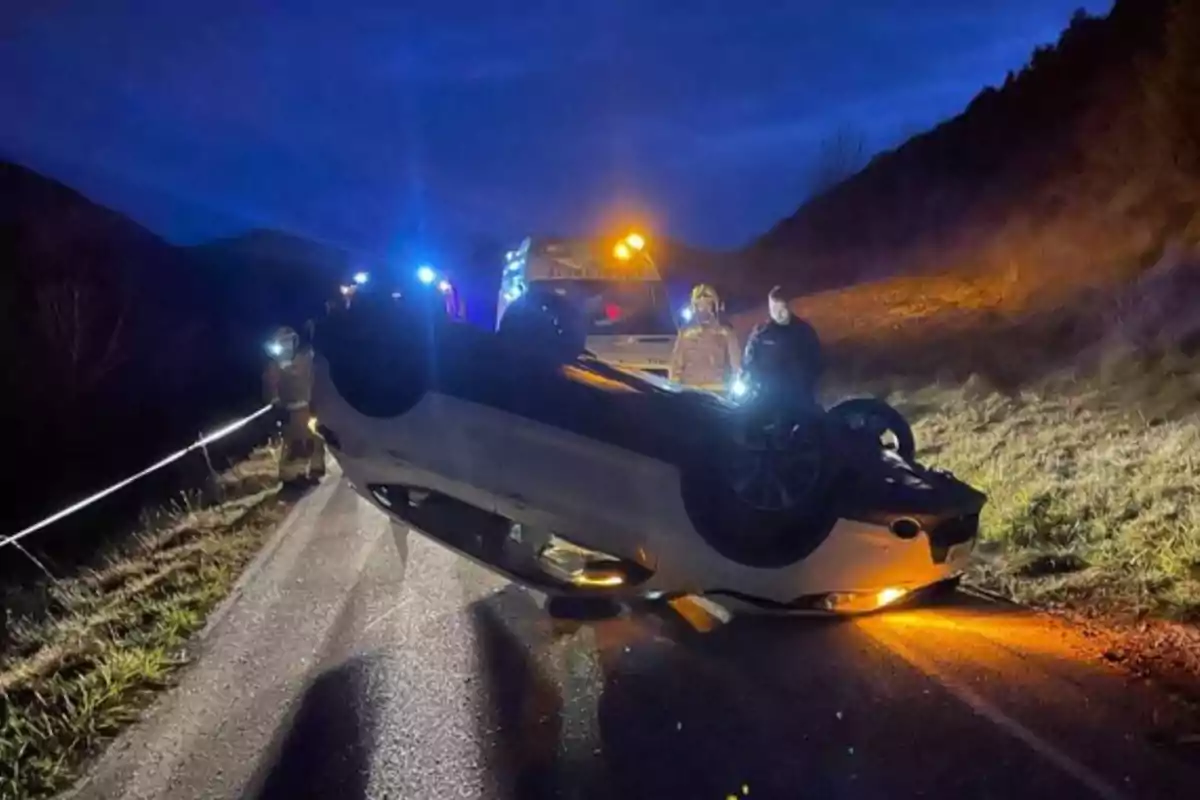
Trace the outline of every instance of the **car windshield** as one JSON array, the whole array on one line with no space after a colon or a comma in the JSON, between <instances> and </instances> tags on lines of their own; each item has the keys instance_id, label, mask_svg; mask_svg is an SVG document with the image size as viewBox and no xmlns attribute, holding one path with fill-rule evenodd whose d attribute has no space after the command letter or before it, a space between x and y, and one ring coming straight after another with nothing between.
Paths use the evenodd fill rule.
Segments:
<instances>
[{"instance_id":1,"label":"car windshield","mask_svg":"<svg viewBox=\"0 0 1200 800\"><path fill-rule=\"evenodd\" d=\"M677 329L665 288L661 282L644 281L569 280L554 283L554 291L570 299L585 315L588 335L675 335Z\"/></svg>"}]
</instances>

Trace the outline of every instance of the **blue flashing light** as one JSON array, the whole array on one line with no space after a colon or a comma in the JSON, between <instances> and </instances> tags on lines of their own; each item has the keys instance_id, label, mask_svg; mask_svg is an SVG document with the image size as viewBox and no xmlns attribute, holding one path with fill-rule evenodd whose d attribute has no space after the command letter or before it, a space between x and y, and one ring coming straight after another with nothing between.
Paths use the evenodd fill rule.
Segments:
<instances>
[{"instance_id":1,"label":"blue flashing light","mask_svg":"<svg viewBox=\"0 0 1200 800\"><path fill-rule=\"evenodd\" d=\"M681 316L684 322L691 322L693 318L694 314L693 309L689 306L682 309Z\"/></svg>"},{"instance_id":2,"label":"blue flashing light","mask_svg":"<svg viewBox=\"0 0 1200 800\"><path fill-rule=\"evenodd\" d=\"M427 265L422 265L417 270L416 274L419 281L426 285L430 285L435 281L437 276L433 268Z\"/></svg>"},{"instance_id":3,"label":"blue flashing light","mask_svg":"<svg viewBox=\"0 0 1200 800\"><path fill-rule=\"evenodd\" d=\"M354 274L353 278L353 282L358 285L362 285L366 283L369 279L369 274L364 271L359 271Z\"/></svg>"}]
</instances>

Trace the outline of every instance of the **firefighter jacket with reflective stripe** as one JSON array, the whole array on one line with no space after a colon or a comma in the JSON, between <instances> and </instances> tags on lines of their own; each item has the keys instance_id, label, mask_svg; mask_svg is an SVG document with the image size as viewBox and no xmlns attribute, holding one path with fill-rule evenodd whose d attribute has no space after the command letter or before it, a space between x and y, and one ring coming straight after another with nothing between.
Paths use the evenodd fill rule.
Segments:
<instances>
[{"instance_id":1,"label":"firefighter jacket with reflective stripe","mask_svg":"<svg viewBox=\"0 0 1200 800\"><path fill-rule=\"evenodd\" d=\"M267 402L278 403L289 411L308 407L310 402L313 382L313 352L309 349L302 349L288 362L273 361L268 364L264 379L264 392Z\"/></svg>"},{"instance_id":2,"label":"firefighter jacket with reflective stripe","mask_svg":"<svg viewBox=\"0 0 1200 800\"><path fill-rule=\"evenodd\" d=\"M672 380L687 386L710 387L722 387L739 371L740 353L736 335L730 328L714 321L694 323L680 331L673 350L670 374Z\"/></svg>"}]
</instances>

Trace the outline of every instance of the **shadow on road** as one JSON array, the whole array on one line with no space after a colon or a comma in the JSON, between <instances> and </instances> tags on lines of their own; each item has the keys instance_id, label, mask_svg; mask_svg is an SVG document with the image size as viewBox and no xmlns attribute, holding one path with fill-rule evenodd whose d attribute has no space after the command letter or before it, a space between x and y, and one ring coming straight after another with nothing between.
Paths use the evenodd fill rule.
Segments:
<instances>
[{"instance_id":1,"label":"shadow on road","mask_svg":"<svg viewBox=\"0 0 1200 800\"><path fill-rule=\"evenodd\" d=\"M518 629L534 624L539 609L527 593L506 590L470 606L488 706L482 720L481 741L496 738L497 747L484 749L487 765L505 798L553 798L557 782L555 774L561 722L562 701L555 685L531 658L528 643L522 641Z\"/></svg>"},{"instance_id":2,"label":"shadow on road","mask_svg":"<svg viewBox=\"0 0 1200 800\"><path fill-rule=\"evenodd\" d=\"M841 793L832 776L850 780L845 747L833 725L841 687L814 660L814 655L836 653L844 640L844 623L838 620L739 618L708 633L699 633L671 620L669 637L623 648L608 668L599 710L602 738L615 785L625 797L743 797L835 797Z\"/></svg>"},{"instance_id":3,"label":"shadow on road","mask_svg":"<svg viewBox=\"0 0 1200 800\"><path fill-rule=\"evenodd\" d=\"M794 722L807 731L803 708L780 713L778 683L803 683L804 660L761 650L764 638L779 638L782 628L766 620L736 622L708 635L699 635L669 612L658 618L641 613L573 628L553 626L525 591L505 590L471 606L489 714L484 739L494 739L489 766L507 798L714 797L742 796L757 783L760 797L795 796L795 781L804 780L815 798L833 796L832 787L821 782L823 760L831 756L822 748L804 744ZM551 671L542 655L554 650L573 653L561 670L577 669L581 652L594 659L602 678L595 697L570 696L580 677ZM817 652L828 650L841 622L784 620L789 641ZM572 716L590 717L594 739L582 754L563 742L567 726L576 727L576 738L589 739L577 729L590 723ZM765 686L754 665L773 673Z\"/></svg>"},{"instance_id":4,"label":"shadow on road","mask_svg":"<svg viewBox=\"0 0 1200 800\"><path fill-rule=\"evenodd\" d=\"M963 770L955 766L975 759L981 748L1017 764L1029 759L1012 737L979 727L977 718L888 651L853 619L739 616L702 634L673 612L639 613L558 630L523 590L505 590L472 605L489 719L481 739L492 742L490 767L508 798L573 797L663 798L667 797L864 798L943 794L958 789L970 796L1016 796L1027 783L1058 791L1058 777L1041 770ZM938 601L937 608L1002 613L1014 611L973 596L960 595ZM580 662L590 659L599 678L590 696L581 697ZM583 753L566 740L591 725Z\"/></svg>"},{"instance_id":5,"label":"shadow on road","mask_svg":"<svg viewBox=\"0 0 1200 800\"><path fill-rule=\"evenodd\" d=\"M359 658L348 661L319 675L307 688L288 724L283 725L264 762L264 766L245 796L266 800L293 800L297 798L344 798L351 800L367 797L371 753L373 745L375 723L367 689L371 666L368 660Z\"/></svg>"}]
</instances>

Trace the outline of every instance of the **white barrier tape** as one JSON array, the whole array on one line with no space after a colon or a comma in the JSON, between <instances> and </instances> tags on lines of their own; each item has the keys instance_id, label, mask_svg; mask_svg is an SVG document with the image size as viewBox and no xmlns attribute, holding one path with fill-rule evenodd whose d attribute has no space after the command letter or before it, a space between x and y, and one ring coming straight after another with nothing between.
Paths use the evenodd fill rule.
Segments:
<instances>
[{"instance_id":1,"label":"white barrier tape","mask_svg":"<svg viewBox=\"0 0 1200 800\"><path fill-rule=\"evenodd\" d=\"M202 437L192 444L164 458L147 468L64 509L12 535L0 540L0 548L16 543L21 539L58 521L118 491L136 481L182 458L189 453L204 447L236 431L271 410L272 405L266 405L247 417L243 418Z\"/></svg>"}]
</instances>

